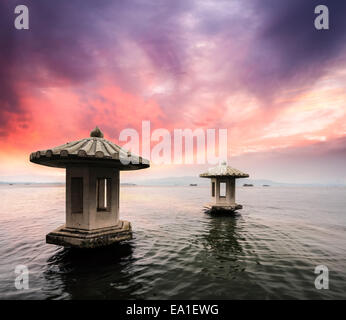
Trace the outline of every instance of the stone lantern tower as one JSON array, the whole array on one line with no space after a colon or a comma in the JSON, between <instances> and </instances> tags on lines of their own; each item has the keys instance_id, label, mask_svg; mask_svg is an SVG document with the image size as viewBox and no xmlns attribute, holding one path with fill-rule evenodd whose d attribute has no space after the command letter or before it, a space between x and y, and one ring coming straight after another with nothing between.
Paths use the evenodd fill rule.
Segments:
<instances>
[{"instance_id":1,"label":"stone lantern tower","mask_svg":"<svg viewBox=\"0 0 346 320\"><path fill-rule=\"evenodd\" d=\"M97 127L90 133L90 137L78 141L70 142L54 148L35 152L30 154L30 161L39 164L53 167L66 168L66 224L46 235L46 242L52 244L84 248L90 248L104 246L123 240L132 239L131 223L119 219L119 192L120 182L119 175L121 170L136 170L150 167L149 161L128 152L117 145L103 138L103 134Z\"/></svg>"},{"instance_id":2,"label":"stone lantern tower","mask_svg":"<svg viewBox=\"0 0 346 320\"><path fill-rule=\"evenodd\" d=\"M224 211L233 212L239 209L242 209L242 205L235 203L235 180L238 178L245 178L249 177L249 175L231 167L227 165L226 161L222 163L222 164L216 167L209 169L206 173L200 174L200 177L205 178L211 178L211 191L212 201L206 205L206 209L212 211Z\"/></svg>"}]
</instances>

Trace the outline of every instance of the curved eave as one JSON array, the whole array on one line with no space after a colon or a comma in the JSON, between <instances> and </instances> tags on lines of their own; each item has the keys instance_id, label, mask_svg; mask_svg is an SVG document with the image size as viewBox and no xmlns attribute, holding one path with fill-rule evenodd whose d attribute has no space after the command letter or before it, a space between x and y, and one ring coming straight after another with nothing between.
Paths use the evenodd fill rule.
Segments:
<instances>
[{"instance_id":1,"label":"curved eave","mask_svg":"<svg viewBox=\"0 0 346 320\"><path fill-rule=\"evenodd\" d=\"M203 174L198 175L202 178L230 178L228 177L235 178L248 178L249 176L248 174L238 175L233 175L229 174L225 175L219 175Z\"/></svg>"},{"instance_id":2,"label":"curved eave","mask_svg":"<svg viewBox=\"0 0 346 320\"><path fill-rule=\"evenodd\" d=\"M107 157L83 156L67 154L57 155L52 154L48 153L48 155L44 154L40 151L31 153L30 157L30 161L34 163L51 167L64 168L71 166L95 166L115 168L123 171L130 170L135 170L144 169L150 167L149 161L140 157L136 157L129 155L126 163L121 161L118 157Z\"/></svg>"}]
</instances>

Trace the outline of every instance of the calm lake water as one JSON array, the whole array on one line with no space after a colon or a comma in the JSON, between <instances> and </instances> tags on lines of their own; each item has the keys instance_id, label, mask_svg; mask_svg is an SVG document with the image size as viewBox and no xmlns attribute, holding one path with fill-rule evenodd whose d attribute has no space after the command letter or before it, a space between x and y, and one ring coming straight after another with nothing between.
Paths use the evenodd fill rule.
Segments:
<instances>
[{"instance_id":1,"label":"calm lake water","mask_svg":"<svg viewBox=\"0 0 346 320\"><path fill-rule=\"evenodd\" d=\"M237 191L237 201L245 206L236 216L211 216L202 212L203 204L209 200L209 187L122 187L121 198L121 218L131 221L135 239L108 249L82 252L46 244L44 235L64 223L64 187L0 186L0 299L319 299L346 299L346 188L330 187L240 187ZM14 270L17 265L25 265L30 269L28 290L17 290L14 285L15 274ZM329 290L316 290L314 283L315 279L314 268L319 265L326 265L329 270Z\"/></svg>"}]
</instances>

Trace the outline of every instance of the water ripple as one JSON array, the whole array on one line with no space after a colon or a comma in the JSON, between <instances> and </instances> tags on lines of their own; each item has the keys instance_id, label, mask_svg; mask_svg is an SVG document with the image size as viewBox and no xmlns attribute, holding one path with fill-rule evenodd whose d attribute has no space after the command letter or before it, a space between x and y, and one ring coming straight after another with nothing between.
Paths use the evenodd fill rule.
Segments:
<instances>
[{"instance_id":1,"label":"water ripple","mask_svg":"<svg viewBox=\"0 0 346 320\"><path fill-rule=\"evenodd\" d=\"M203 213L202 208L209 195L209 189L201 187L131 187L123 188L121 195L121 217L132 222L134 233L132 240L108 248L90 251L67 249L45 244L45 234L64 222L64 188L2 188L0 198L0 297L4 299L206 299L308 299L344 299L346 284L346 240L345 189L308 188L300 190L292 188L239 188L239 202L245 204L241 214L216 216ZM30 273L30 290L20 292L14 288L14 267L20 264L28 266ZM330 290L316 290L314 286L314 267L321 264L328 266L330 273Z\"/></svg>"}]
</instances>

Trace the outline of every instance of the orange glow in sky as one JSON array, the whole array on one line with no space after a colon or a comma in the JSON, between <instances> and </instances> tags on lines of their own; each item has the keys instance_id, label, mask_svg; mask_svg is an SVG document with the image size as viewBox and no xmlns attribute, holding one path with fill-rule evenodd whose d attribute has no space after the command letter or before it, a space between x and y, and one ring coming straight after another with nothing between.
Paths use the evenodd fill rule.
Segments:
<instances>
[{"instance_id":1,"label":"orange glow in sky","mask_svg":"<svg viewBox=\"0 0 346 320\"><path fill-rule=\"evenodd\" d=\"M106 138L118 143L119 133L125 128L135 128L140 134L142 121L150 120L152 129L163 128L171 132L175 129L228 129L229 164L235 164L255 178L264 178L285 181L346 183L346 171L342 165L346 152L346 64L344 60L346 24L335 15L335 28L328 33L315 33L307 17L296 18L299 2L293 1L289 8L283 4L267 11L255 1L250 5L236 0L232 4L208 2L198 7L182 2L180 6L158 8L144 5L140 12L131 9L131 0L125 5L100 1L99 6L89 1L83 10L71 3L68 13L61 3L53 8L32 3L32 8L36 13L32 20L29 32L24 33L2 28L0 62L2 73L0 77L0 181L63 181L64 171L40 167L27 161L31 152L87 137L96 124L102 129ZM175 175L195 175L206 166L182 165L155 165L146 172L139 172L137 177L165 177ZM285 26L285 18L295 16L295 26ZM80 20L78 24L73 23L77 11ZM296 175L288 174L287 168L293 168ZM320 171L329 173L319 176Z\"/></svg>"}]
</instances>

